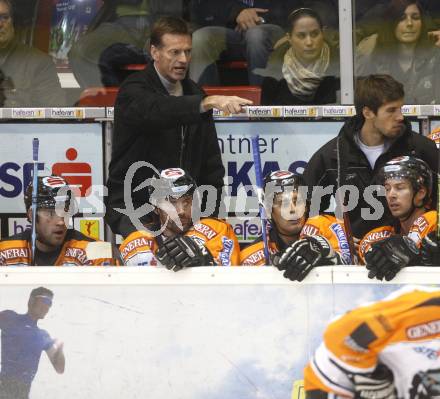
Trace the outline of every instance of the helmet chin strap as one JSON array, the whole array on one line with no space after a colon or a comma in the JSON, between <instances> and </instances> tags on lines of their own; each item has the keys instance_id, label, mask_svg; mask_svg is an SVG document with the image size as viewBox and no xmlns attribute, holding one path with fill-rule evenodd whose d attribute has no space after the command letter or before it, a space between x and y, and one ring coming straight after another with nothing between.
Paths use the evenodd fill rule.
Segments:
<instances>
[{"instance_id":1,"label":"helmet chin strap","mask_svg":"<svg viewBox=\"0 0 440 399\"><path fill-rule=\"evenodd\" d=\"M53 245L43 238L37 233L37 242L40 242L42 244L52 248L53 246ZM53 248L54 251L60 247L61 245L60 246L55 248L54 250Z\"/></svg>"},{"instance_id":2,"label":"helmet chin strap","mask_svg":"<svg viewBox=\"0 0 440 399\"><path fill-rule=\"evenodd\" d=\"M405 222L410 218L417 207L415 206L413 202L412 203L410 210L409 210L404 218L399 218L400 223Z\"/></svg>"},{"instance_id":3,"label":"helmet chin strap","mask_svg":"<svg viewBox=\"0 0 440 399\"><path fill-rule=\"evenodd\" d=\"M400 218L400 222L406 222L412 215L415 210L418 209L424 208L424 201L422 201L421 205L417 206L414 202L415 197L417 194L418 193L414 193L412 199L411 203L411 207L410 209L407 213L404 219Z\"/></svg>"}]
</instances>

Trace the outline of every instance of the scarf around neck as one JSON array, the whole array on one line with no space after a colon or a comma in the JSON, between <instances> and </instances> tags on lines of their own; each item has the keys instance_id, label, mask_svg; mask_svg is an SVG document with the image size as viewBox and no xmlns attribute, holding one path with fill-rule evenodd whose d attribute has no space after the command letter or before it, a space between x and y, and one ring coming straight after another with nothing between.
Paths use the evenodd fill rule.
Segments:
<instances>
[{"instance_id":1,"label":"scarf around neck","mask_svg":"<svg viewBox=\"0 0 440 399\"><path fill-rule=\"evenodd\" d=\"M305 68L296 56L294 49L290 46L285 55L282 70L283 75L286 80L289 89L294 96L306 101L313 99L317 89L323 78L330 62L330 49L327 43L324 42L320 55L314 63Z\"/></svg>"}]
</instances>

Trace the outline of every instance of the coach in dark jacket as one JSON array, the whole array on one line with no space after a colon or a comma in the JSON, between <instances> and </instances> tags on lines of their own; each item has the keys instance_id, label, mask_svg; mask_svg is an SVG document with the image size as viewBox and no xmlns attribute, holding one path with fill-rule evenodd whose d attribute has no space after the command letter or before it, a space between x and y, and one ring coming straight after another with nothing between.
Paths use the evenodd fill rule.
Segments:
<instances>
[{"instance_id":1,"label":"coach in dark jacket","mask_svg":"<svg viewBox=\"0 0 440 399\"><path fill-rule=\"evenodd\" d=\"M388 160L399 156L410 155L424 160L436 174L438 166L438 152L434 142L423 136L412 131L410 123L402 117L400 108L403 104L404 91L402 85L387 75L372 75L359 81L356 87L355 100L357 115L346 122L337 136L322 147L312 156L305 170L304 175L309 185L316 186L334 186L333 194L338 186L351 185L357 187L359 191L359 200L356 206L348 213L353 233L356 238L362 238L366 233L374 228L384 224L387 214L376 220L366 220L365 214L374 212L374 204L371 199L367 202L364 197L364 191L368 186L376 184L375 174ZM330 195L326 195L321 199L320 210L325 211L330 205ZM434 183L432 199L436 206L436 183ZM386 209L384 196L377 197ZM341 182L337 183L338 168L341 176Z\"/></svg>"},{"instance_id":2,"label":"coach in dark jacket","mask_svg":"<svg viewBox=\"0 0 440 399\"><path fill-rule=\"evenodd\" d=\"M115 105L115 120L112 157L109 169L107 208L106 220L114 232L126 236L135 229L128 215L118 212L115 208L128 209L124 199L124 180L131 165L138 161L147 161L159 170L178 166L188 171L195 179L198 185L210 185L220 189L223 185L224 170L211 110L215 108L232 112L239 112L242 105L249 105L253 102L237 97L219 96L205 96L202 90L192 81L186 78L187 71L190 59L191 37L188 27L181 18L165 17L158 20L154 26L151 35L151 52L154 62L144 70L129 77L121 87ZM135 173L131 182L132 201L135 209L146 203L149 196L145 190L132 191L153 174L153 169L144 166Z\"/></svg>"}]
</instances>

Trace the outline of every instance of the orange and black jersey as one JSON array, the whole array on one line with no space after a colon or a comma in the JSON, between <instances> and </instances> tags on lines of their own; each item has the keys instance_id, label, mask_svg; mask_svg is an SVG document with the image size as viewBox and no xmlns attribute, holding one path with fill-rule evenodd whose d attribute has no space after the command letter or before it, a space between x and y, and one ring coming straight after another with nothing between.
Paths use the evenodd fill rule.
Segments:
<instances>
[{"instance_id":1,"label":"orange and black jersey","mask_svg":"<svg viewBox=\"0 0 440 399\"><path fill-rule=\"evenodd\" d=\"M189 237L203 245L207 248L213 257L216 264L220 266L239 265L239 244L232 227L229 223L220 219L210 218L203 218L188 230L184 235ZM119 248L123 260L126 265L145 265L156 266L158 262L155 255L160 245L166 238L161 235L155 235L151 233L159 230L161 226L151 225L151 232L147 231L136 231L131 233L122 243Z\"/></svg>"},{"instance_id":2,"label":"orange and black jersey","mask_svg":"<svg viewBox=\"0 0 440 399\"><path fill-rule=\"evenodd\" d=\"M55 251L48 253L43 252L36 249L35 260L35 265L48 266L88 266L111 265L115 262L107 258L88 260L86 254L86 248L88 244L94 240L73 229L68 229L65 238L63 245ZM27 266L31 265L31 231L27 230L23 232L6 238L0 241L0 266Z\"/></svg>"},{"instance_id":3,"label":"orange and black jersey","mask_svg":"<svg viewBox=\"0 0 440 399\"><path fill-rule=\"evenodd\" d=\"M260 236L250 244L241 250L240 255L240 264L244 266L264 266L266 263L264 252L264 246L262 237ZM278 234L275 228L271 228L268 235L269 247L269 255L273 255L280 251L284 251L287 246L281 239Z\"/></svg>"},{"instance_id":4,"label":"orange and black jersey","mask_svg":"<svg viewBox=\"0 0 440 399\"><path fill-rule=\"evenodd\" d=\"M413 240L418 248L420 248L423 238L433 231L435 231L437 227L437 212L432 210L431 210L418 217L414 222L410 228L407 236ZM359 250L358 252L360 260L365 264L365 255L374 243L385 239L396 234L400 234L399 224L398 226L385 225L374 229L367 233L362 239L359 245Z\"/></svg>"},{"instance_id":5,"label":"orange and black jersey","mask_svg":"<svg viewBox=\"0 0 440 399\"><path fill-rule=\"evenodd\" d=\"M316 236L318 235L326 238L332 247L340 256L344 264L349 264L353 263L348 240L343 222L338 220L335 216L327 214L323 214L308 218L301 231L300 238L303 238L307 236Z\"/></svg>"},{"instance_id":6,"label":"orange and black jersey","mask_svg":"<svg viewBox=\"0 0 440 399\"><path fill-rule=\"evenodd\" d=\"M354 397L353 375L370 375L380 363L392 371L399 399L417 398L410 393L419 391L421 381L430 382L429 377L440 373L440 290L405 287L380 301L354 309L330 323L325 332L323 341L316 351L313 358L304 371L305 388L308 398L324 398L323 392L331 393L347 397ZM429 393L430 386L423 388Z\"/></svg>"},{"instance_id":7,"label":"orange and black jersey","mask_svg":"<svg viewBox=\"0 0 440 399\"><path fill-rule=\"evenodd\" d=\"M321 236L327 239L332 247L341 257L345 264L350 264L350 253L349 244L345 232L343 223L339 222L334 216L323 214L308 219L304 225L299 236L299 239L309 236ZM240 256L240 264L248 266L260 266L265 264L263 239L260 237L247 247L242 250ZM269 253L272 255L280 251L285 251L286 245L277 234L276 228L272 228L269 233Z\"/></svg>"}]
</instances>

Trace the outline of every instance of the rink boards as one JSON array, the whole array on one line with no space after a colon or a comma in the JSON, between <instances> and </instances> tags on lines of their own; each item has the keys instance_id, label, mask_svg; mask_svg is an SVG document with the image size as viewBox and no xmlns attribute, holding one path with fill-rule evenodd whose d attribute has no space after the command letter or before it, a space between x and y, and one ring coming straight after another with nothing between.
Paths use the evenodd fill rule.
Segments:
<instances>
[{"instance_id":1,"label":"rink boards","mask_svg":"<svg viewBox=\"0 0 440 399\"><path fill-rule=\"evenodd\" d=\"M293 283L283 278L280 272L271 267L251 268L197 268L175 273L156 268L21 268L0 270L0 310L11 309L20 313L25 312L29 294L32 289L42 285L54 291L53 307L39 325L64 343L66 362L66 374L57 375L44 354L41 359L39 371L32 385L31 399L62 397L72 399L89 397L97 399L137 398L204 399L299 398L298 391L292 397L292 388L302 377L302 370L320 341L324 328L330 319L358 305L380 299L406 283L440 284L440 273L428 268L409 268L403 271L392 284L375 283L367 278L363 267L316 268L304 284Z\"/></svg>"}]
</instances>

